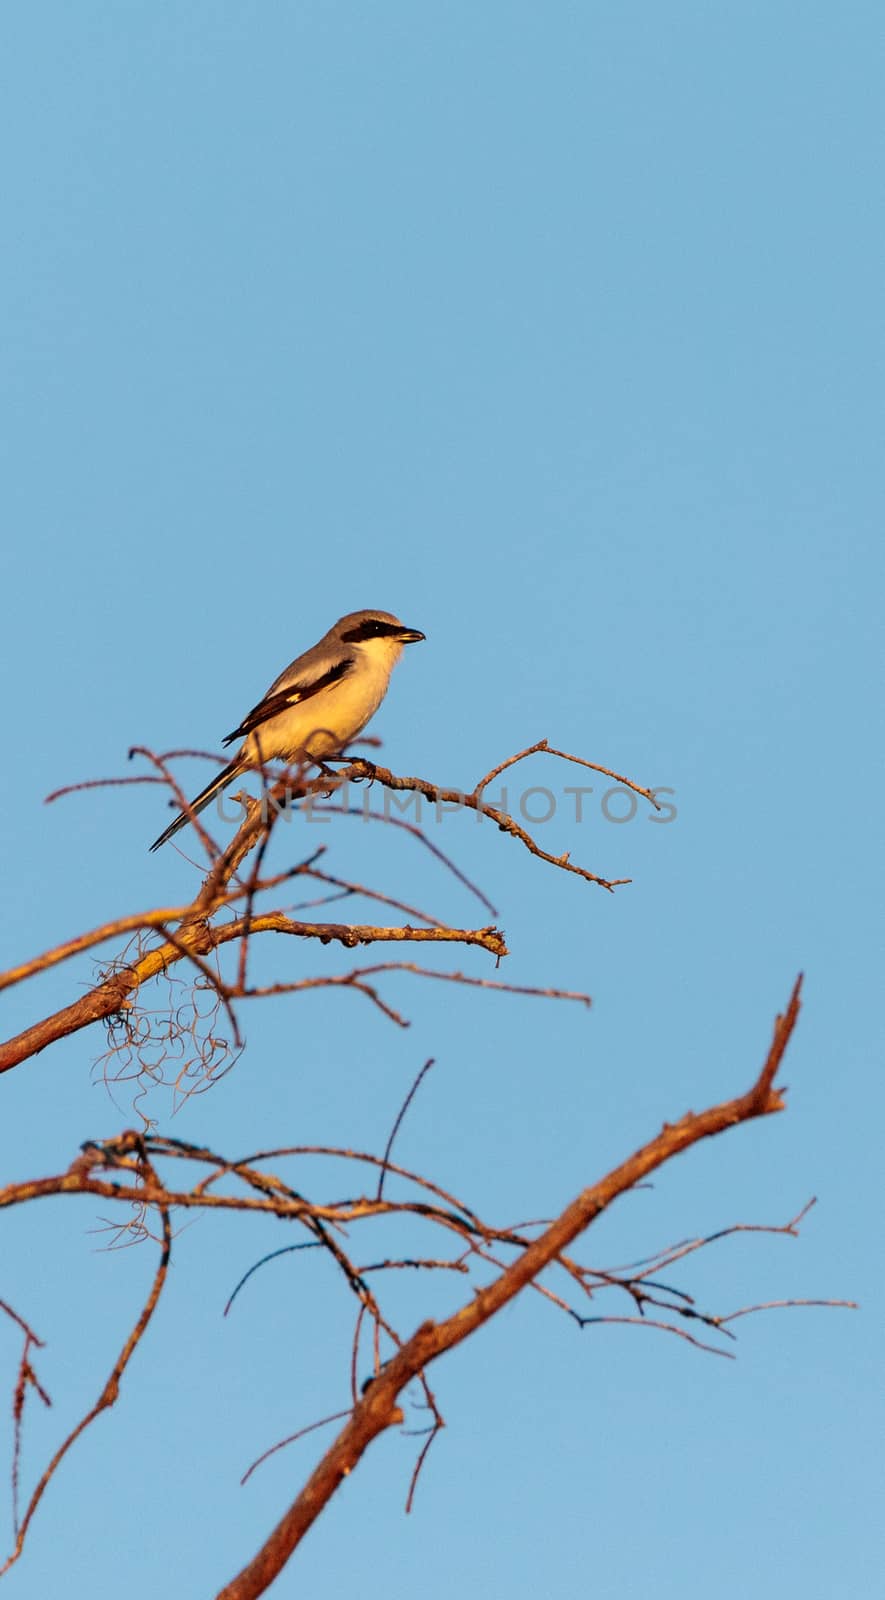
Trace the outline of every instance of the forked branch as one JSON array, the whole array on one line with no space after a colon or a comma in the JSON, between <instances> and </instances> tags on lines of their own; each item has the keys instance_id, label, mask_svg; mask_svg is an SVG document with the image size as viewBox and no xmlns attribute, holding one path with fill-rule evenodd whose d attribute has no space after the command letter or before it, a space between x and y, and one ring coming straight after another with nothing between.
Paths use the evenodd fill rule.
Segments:
<instances>
[{"instance_id":1,"label":"forked branch","mask_svg":"<svg viewBox=\"0 0 885 1600\"><path fill-rule=\"evenodd\" d=\"M430 1363L477 1331L525 1289L538 1293L580 1325L629 1322L675 1334L701 1350L727 1354L716 1340L734 1339L729 1324L763 1305L715 1315L699 1308L689 1294L669 1281L672 1267L715 1241L744 1230L795 1236L808 1207L782 1226L737 1225L661 1251L628 1267L602 1268L580 1263L569 1248L610 1204L680 1152L739 1123L784 1109L784 1098L775 1078L799 1012L801 979L796 982L786 1012L776 1020L770 1048L757 1079L743 1095L668 1125L619 1167L581 1193L555 1220L496 1226L482 1220L462 1199L391 1159L404 1118L433 1062L424 1063L396 1117L382 1156L318 1145L260 1152L245 1159L228 1160L209 1149L173 1139L127 1132L110 1141L86 1144L66 1172L0 1189L0 1210L54 1195L88 1194L125 1209L121 1235L136 1238L154 1234L147 1220L155 1210L162 1220L163 1255L152 1293L99 1399L56 1452L33 1493L11 1559L19 1555L27 1529L46 1486L75 1440L116 1396L120 1375L147 1324L164 1280L173 1209L247 1213L293 1224L301 1238L266 1254L244 1274L230 1296L228 1310L257 1270L291 1252L318 1248L329 1252L358 1308L352 1353L351 1406L345 1424L288 1512L247 1567L223 1591L219 1600L248 1600L264 1592L339 1485L382 1431L403 1421L402 1392L413 1379L421 1384L431 1424L413 1476L409 1502L429 1444L444 1423L426 1376ZM453 1315L437 1323L423 1321L410 1338L403 1338L384 1313L378 1285L389 1271L470 1273L496 1270ZM377 1218L406 1217L441 1232L445 1245L409 1257L354 1255L350 1237ZM312 1199L281 1177L281 1162L296 1157L302 1174L310 1157L371 1170L369 1190L349 1173L343 1198ZM163 1173L170 1163L205 1169L190 1188L178 1185ZM372 1377L360 1387L362 1329L371 1330ZM612 1292L630 1300L625 1316L607 1309ZM312 1429L308 1425L265 1451L260 1460ZM18 1315L11 1313L27 1336L23 1365L36 1338ZM790 1300L766 1305L848 1304L840 1301ZM17 1485L20 1429L14 1454L13 1484ZM384 1193L387 1176L396 1180L396 1197ZM542 1277L548 1267L563 1275L560 1282ZM595 1310L596 1295L605 1295L606 1309ZM382 1360L381 1339L390 1355Z\"/></svg>"},{"instance_id":2,"label":"forked branch","mask_svg":"<svg viewBox=\"0 0 885 1600\"><path fill-rule=\"evenodd\" d=\"M287 907L255 910L258 899L296 877L311 875L318 852L284 873L263 875L263 862L274 823L286 808L334 794L350 783L369 780L392 792L411 791L443 807L463 807L487 818L543 862L610 890L630 880L608 880L571 861L567 852L557 855L542 849L524 826L502 808L485 802L485 790L498 775L533 754L545 754L606 774L658 806L654 793L603 767L550 747L544 739L496 765L467 793L417 777L403 777L363 759L349 762L339 773L310 778L301 767L275 778L262 771L263 801L243 799L246 818L227 847L219 852L199 818L191 818L209 858L209 868L193 901L120 917L0 974L0 989L16 985L118 937L138 935L149 941L135 956L111 964L111 971L85 994L0 1045L0 1073L19 1065L61 1038L130 1010L140 989L182 961L189 962L229 1011L233 1038L238 1042L239 1030L231 1006L234 999L269 992L247 981L247 952L253 934L270 932L348 948L375 943L447 943L482 949L499 961L508 953L502 932L493 925L467 929L418 917L423 925L382 926L365 922L348 924L295 920ZM130 753L146 759L152 771L142 779L100 780L116 787L140 781L167 784L177 805L187 812L188 802L166 758L140 748ZM337 974L332 977L295 978L286 988L291 991L344 983L374 999L389 1018L403 1020L356 974ZM240 942L237 983L224 985L207 959L224 945ZM386 815L382 819L419 835L462 882L463 874L415 825ZM349 883L347 891L373 897L373 890ZM250 873L240 871L250 853L254 857ZM459 983L484 981L452 974ZM101 786L95 782L71 787L78 790ZM554 995L554 990L516 990ZM57 790L50 800L73 791ZM403 964L406 970L420 972L413 964Z\"/></svg>"},{"instance_id":3,"label":"forked branch","mask_svg":"<svg viewBox=\"0 0 885 1600\"><path fill-rule=\"evenodd\" d=\"M748 1120L784 1109L783 1092L775 1087L775 1077L799 1014L801 976L794 986L786 1011L776 1019L771 1045L758 1077L745 1093L698 1114L688 1113L673 1124L665 1124L658 1135L597 1183L584 1190L497 1278L480 1290L452 1316L439 1323L424 1321L375 1376L302 1490L251 1562L218 1594L218 1600L255 1600L269 1587L337 1489L379 1435L404 1420L399 1398L410 1382L423 1375L433 1361L468 1338L539 1277L612 1202L672 1158L693 1145Z\"/></svg>"}]
</instances>

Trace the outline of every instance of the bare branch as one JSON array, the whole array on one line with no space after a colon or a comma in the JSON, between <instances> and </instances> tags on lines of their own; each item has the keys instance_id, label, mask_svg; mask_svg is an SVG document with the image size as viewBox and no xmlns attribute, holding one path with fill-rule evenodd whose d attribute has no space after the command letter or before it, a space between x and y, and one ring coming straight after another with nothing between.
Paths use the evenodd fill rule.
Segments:
<instances>
[{"instance_id":1,"label":"bare branch","mask_svg":"<svg viewBox=\"0 0 885 1600\"><path fill-rule=\"evenodd\" d=\"M118 1397L122 1376L150 1321L157 1304L166 1279L171 1248L171 1229L168 1210L160 1206L163 1223L163 1241L160 1259L149 1294L141 1313L126 1339L107 1380L95 1404L81 1419L58 1448L42 1474L32 1494L22 1522L18 1528L12 1552L0 1569L0 1576L4 1575L20 1556L33 1517L49 1483L63 1460L77 1440L103 1411L114 1405Z\"/></svg>"},{"instance_id":2,"label":"bare branch","mask_svg":"<svg viewBox=\"0 0 885 1600\"><path fill-rule=\"evenodd\" d=\"M219 1592L218 1600L254 1600L269 1586L345 1477L349 1476L375 1438L404 1419L399 1398L405 1387L441 1354L459 1344L504 1307L622 1194L689 1146L753 1118L783 1110L783 1094L774 1087L774 1077L799 1014L801 978L795 984L786 1012L777 1018L770 1048L758 1078L744 1094L698 1114L688 1113L675 1123L665 1125L659 1134L618 1167L578 1196L545 1232L531 1242L517 1260L450 1317L437 1324L427 1320L391 1358L357 1402L347 1422L299 1494L251 1562Z\"/></svg>"},{"instance_id":3,"label":"bare branch","mask_svg":"<svg viewBox=\"0 0 885 1600\"><path fill-rule=\"evenodd\" d=\"M608 768L575 755L550 747L546 739L542 739L513 756L506 759L495 767L479 781L472 792L477 799L489 783L510 768L533 754L542 753L582 766L610 778L648 800L657 811L661 809L656 797L655 791L638 785L628 778Z\"/></svg>"},{"instance_id":4,"label":"bare branch","mask_svg":"<svg viewBox=\"0 0 885 1600\"><path fill-rule=\"evenodd\" d=\"M377 1199L381 1200L385 1178L389 1169L388 1164L394 1143L405 1116L424 1078L435 1064L433 1058L429 1058L420 1070L412 1084L406 1097L396 1117L384 1151L376 1195Z\"/></svg>"},{"instance_id":5,"label":"bare branch","mask_svg":"<svg viewBox=\"0 0 885 1600\"><path fill-rule=\"evenodd\" d=\"M694 1348L728 1353L698 1336L692 1324L733 1339L729 1324L752 1311L779 1305L848 1305L843 1301L773 1301L721 1315L700 1311L687 1293L660 1281L661 1269L739 1230L795 1234L808 1206L780 1229L738 1225L662 1251L637 1268L608 1270L582 1266L568 1253L569 1247L613 1201L684 1150L735 1125L783 1109L783 1091L775 1085L775 1074L798 1016L801 980L797 980L785 1014L776 1020L767 1057L755 1081L743 1095L665 1126L630 1158L580 1194L552 1222L536 1219L503 1229L488 1225L454 1195L390 1159L397 1133L431 1062L419 1073L399 1111L382 1156L325 1146L297 1146L232 1161L184 1141L126 1133L111 1141L87 1145L65 1174L10 1186L0 1192L0 1208L59 1193L96 1194L115 1204L159 1209L168 1243L168 1218L173 1207L267 1214L302 1225L311 1238L269 1253L240 1279L229 1304L256 1269L279 1255L307 1248L326 1248L359 1305L354 1334L351 1377L352 1405L343 1428L290 1508L251 1563L222 1592L221 1600L248 1600L264 1592L336 1488L382 1431L403 1421L401 1395L411 1381L421 1382L431 1423L409 1490L408 1505L428 1446L444 1423L426 1377L429 1364L471 1335L528 1287L580 1325L631 1323L675 1334ZM443 1270L464 1274L480 1263L495 1267L494 1279L481 1283L457 1312L437 1324L425 1320L407 1340L390 1324L367 1284L367 1275L401 1271ZM340 1244L340 1230L376 1217L415 1217L458 1237L464 1249L456 1257L426 1253L383 1257L361 1267ZM344 1199L311 1200L258 1163L311 1155L367 1164L379 1173L373 1197L351 1193ZM627 1293L635 1308L630 1314L579 1312L541 1277L547 1267L561 1268L584 1298L603 1290ZM210 1169L191 1189L174 1189L161 1181L156 1163L162 1159L201 1163ZM16 1555L38 1498L68 1447L108 1400L108 1385L101 1399L53 1459L25 1518ZM420 1190L392 1202L383 1195L388 1171ZM370 1330L372 1378L359 1389L363 1330ZM272 1447L273 1451L311 1431L303 1427ZM218 1192L222 1179L234 1180L235 1192Z\"/></svg>"},{"instance_id":6,"label":"bare branch","mask_svg":"<svg viewBox=\"0 0 885 1600\"><path fill-rule=\"evenodd\" d=\"M350 973L309 978L248 989L241 994L231 991L235 998L258 998L326 987L354 988L368 995L403 1027L409 1024L382 1003L374 989L370 990L364 979L381 973L402 972L421 977L518 995L579 1002L589 1007L592 1002L588 993L505 983L489 979L475 978L460 972L445 972L419 966L409 962L387 962L354 969Z\"/></svg>"},{"instance_id":7,"label":"bare branch","mask_svg":"<svg viewBox=\"0 0 885 1600\"><path fill-rule=\"evenodd\" d=\"M407 791L418 793L436 804L468 809L494 822L499 830L519 840L533 856L609 891L629 883L629 879L608 880L572 862L567 851L557 857L542 849L525 829L507 812L485 803L476 790L466 793L457 789L439 786L417 777L400 777L369 762L357 761L342 775L342 779L369 778L380 782L382 786L394 792ZM649 792L648 797L656 804Z\"/></svg>"},{"instance_id":8,"label":"bare branch","mask_svg":"<svg viewBox=\"0 0 885 1600\"><path fill-rule=\"evenodd\" d=\"M245 820L224 851L219 852L197 817L191 816L211 864L194 902L140 913L104 924L0 975L0 988L13 985L94 948L118 935L156 932L164 942L145 951L71 1003L0 1045L0 1072L7 1071L62 1038L132 1007L137 991L182 959L190 959L210 984L216 981L203 958L229 940L242 940L237 986L217 986L227 1008L234 998L322 986L317 980L302 980L288 990L246 985L247 940L256 932L274 932L354 946L372 942L452 942L485 948L499 960L508 952L498 928L460 929L447 926L382 928L369 924L299 923L282 911L254 911L255 898L271 884L310 869L307 863L265 882L259 874L274 821L284 807L341 789L351 781L375 780L391 791L411 790L439 804L460 804L493 821L538 858L610 890L623 880L607 880L571 862L567 852L557 857L542 849L514 817L482 800L482 792L494 776L532 753L545 753L584 765L593 765L540 742L492 769L469 794L414 777L400 777L361 758L351 762L338 774L311 778L298 766L271 781L269 770L262 767L263 802L245 799ZM181 810L190 815L189 804L165 757L138 746L129 754L142 756L155 771L134 781L166 782ZM401 826L418 837L458 878L490 905L481 892L415 824L363 810L357 814ZM406 1021L358 974L328 979L329 984L345 984L360 991L401 1027ZM245 899L245 913L232 923L217 923L218 913ZM457 974L437 974L412 966L413 973L492 987L490 983ZM244 860L254 850L256 857L246 883L233 883ZM559 992L513 986L513 991L559 997ZM228 1011L235 1042L238 1037L236 1015ZM652 792L629 784L655 804ZM50 800L86 785L56 791ZM353 884L354 892L373 893ZM118 780L97 780L102 785Z\"/></svg>"},{"instance_id":9,"label":"bare branch","mask_svg":"<svg viewBox=\"0 0 885 1600\"><path fill-rule=\"evenodd\" d=\"M444 851L432 841L421 827L402 817L396 817L384 812L374 812L370 808L346 807L320 804L313 807L318 814L354 816L364 821L377 822L402 830L419 840L433 857L437 860L482 903L492 916L498 916L498 910L481 889L455 863ZM342 773L341 784L346 783L351 773ZM358 771L355 778L360 779L364 774Z\"/></svg>"}]
</instances>

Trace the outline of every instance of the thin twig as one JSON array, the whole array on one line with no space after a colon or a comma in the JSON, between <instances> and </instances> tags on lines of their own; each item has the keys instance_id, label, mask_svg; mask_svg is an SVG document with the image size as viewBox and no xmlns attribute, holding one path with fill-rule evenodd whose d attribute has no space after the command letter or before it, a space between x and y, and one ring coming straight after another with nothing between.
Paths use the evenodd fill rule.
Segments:
<instances>
[{"instance_id":1,"label":"thin twig","mask_svg":"<svg viewBox=\"0 0 885 1600\"><path fill-rule=\"evenodd\" d=\"M385 1179L388 1171L388 1161L396 1138L405 1116L424 1078L434 1065L434 1058L429 1058L420 1070L399 1110L393 1125L383 1156L376 1194L376 1198L380 1200L382 1196Z\"/></svg>"}]
</instances>

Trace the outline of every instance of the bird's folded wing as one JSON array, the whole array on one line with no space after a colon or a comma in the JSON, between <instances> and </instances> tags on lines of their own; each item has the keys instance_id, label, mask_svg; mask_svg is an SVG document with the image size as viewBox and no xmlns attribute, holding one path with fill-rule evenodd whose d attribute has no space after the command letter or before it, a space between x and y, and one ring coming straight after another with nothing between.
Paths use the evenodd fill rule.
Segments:
<instances>
[{"instance_id":1,"label":"bird's folded wing","mask_svg":"<svg viewBox=\"0 0 885 1600\"><path fill-rule=\"evenodd\" d=\"M223 744L228 745L245 736L292 706L306 701L332 686L343 678L353 669L354 658L346 657L338 661L315 678L297 680L284 687L274 689L254 708L245 716L240 725L225 738Z\"/></svg>"}]
</instances>

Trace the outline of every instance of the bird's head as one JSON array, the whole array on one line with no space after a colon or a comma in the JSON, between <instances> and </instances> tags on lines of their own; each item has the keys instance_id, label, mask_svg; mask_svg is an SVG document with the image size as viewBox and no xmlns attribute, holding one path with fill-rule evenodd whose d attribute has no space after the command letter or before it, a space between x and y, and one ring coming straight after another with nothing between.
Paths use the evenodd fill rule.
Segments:
<instances>
[{"instance_id":1,"label":"bird's head","mask_svg":"<svg viewBox=\"0 0 885 1600\"><path fill-rule=\"evenodd\" d=\"M425 640L423 632L405 625L393 613L372 609L352 612L341 619L330 632L344 647L355 648L379 661L395 662L405 644Z\"/></svg>"}]
</instances>

